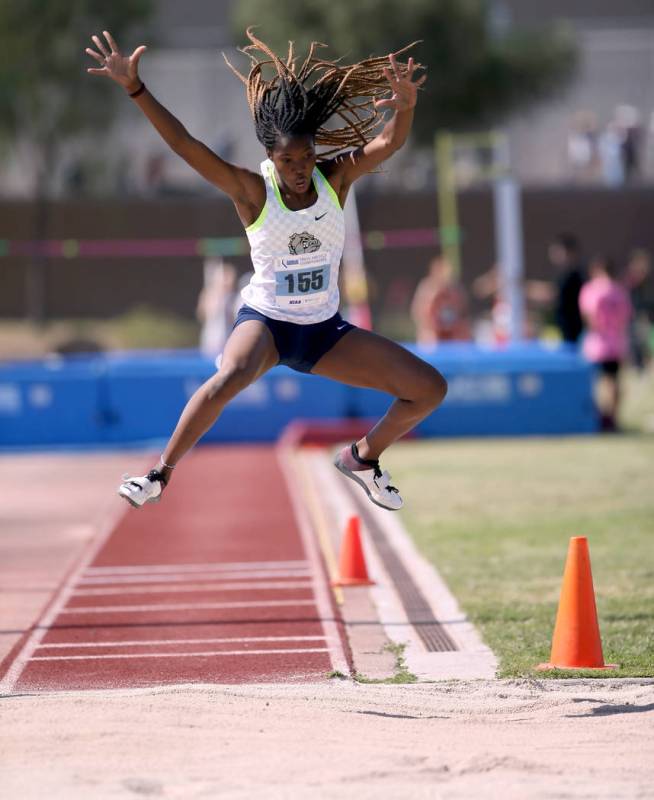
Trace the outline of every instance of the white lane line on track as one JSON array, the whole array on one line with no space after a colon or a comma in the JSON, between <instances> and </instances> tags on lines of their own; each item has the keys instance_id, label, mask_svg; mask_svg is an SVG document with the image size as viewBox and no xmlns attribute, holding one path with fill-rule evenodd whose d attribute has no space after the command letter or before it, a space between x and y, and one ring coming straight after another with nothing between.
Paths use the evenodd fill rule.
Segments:
<instances>
[{"instance_id":1,"label":"white lane line on track","mask_svg":"<svg viewBox=\"0 0 654 800\"><path fill-rule=\"evenodd\" d=\"M121 612L149 612L206 609L257 608L306 605L315 606L317 602L311 598L301 600L281 600L259 601L193 603L167 604L124 605L110 606L89 606L71 607L59 610L60 614L112 613Z\"/></svg>"},{"instance_id":2,"label":"white lane line on track","mask_svg":"<svg viewBox=\"0 0 654 800\"><path fill-rule=\"evenodd\" d=\"M295 570L287 571L283 570L231 572L227 573L216 571L210 571L193 573L147 574L83 578L79 582L79 586L119 585L133 583L166 583L187 582L200 580L211 581L223 581L273 579L292 579L311 578L311 572L305 568Z\"/></svg>"},{"instance_id":3,"label":"white lane line on track","mask_svg":"<svg viewBox=\"0 0 654 800\"><path fill-rule=\"evenodd\" d=\"M85 655L55 656L39 656L30 658L29 662L41 661L101 660L108 659L181 658L216 656L269 655L273 654L328 653L330 648L295 648L291 649L277 649L218 651L206 651L182 653L158 653Z\"/></svg>"},{"instance_id":4,"label":"white lane line on track","mask_svg":"<svg viewBox=\"0 0 654 800\"><path fill-rule=\"evenodd\" d=\"M111 503L103 509L99 516L99 521L95 526L98 531L96 535L89 543L80 559L64 581L59 590L18 653L0 683L0 694L11 694L18 681L32 654L67 602L79 577L100 551L128 510L125 506L112 497Z\"/></svg>"},{"instance_id":5,"label":"white lane line on track","mask_svg":"<svg viewBox=\"0 0 654 800\"><path fill-rule=\"evenodd\" d=\"M117 566L90 567L85 570L85 576L95 576L113 574L120 575L124 574L141 573L149 574L157 572L166 573L180 573L213 570L223 571L244 570L289 569L302 568L306 569L310 566L307 560L293 560L290 561L210 562L191 564L175 564L155 565L145 564L141 565Z\"/></svg>"},{"instance_id":6,"label":"white lane line on track","mask_svg":"<svg viewBox=\"0 0 654 800\"><path fill-rule=\"evenodd\" d=\"M90 642L41 644L35 649L48 649L55 648L59 649L96 648L107 647L168 645L187 644L204 644L250 642L275 642L290 641L294 642L315 641L326 641L326 636L264 636L260 637L229 637L189 639L172 639L156 640Z\"/></svg>"},{"instance_id":7,"label":"white lane line on track","mask_svg":"<svg viewBox=\"0 0 654 800\"><path fill-rule=\"evenodd\" d=\"M145 594L166 593L170 594L194 592L213 592L274 590L281 591L287 591L301 589L310 589L312 585L309 580L302 581L274 582L246 582L224 583L218 582L180 585L172 587L168 585L160 586L148 586L144 587L134 586L115 588L105 588L83 589L74 591L72 596L103 596L137 594Z\"/></svg>"},{"instance_id":8,"label":"white lane line on track","mask_svg":"<svg viewBox=\"0 0 654 800\"><path fill-rule=\"evenodd\" d=\"M276 456L285 480L301 539L312 570L315 602L323 628L331 645L330 656L333 670L347 675L351 672L344 650L339 630L334 618L334 612L325 577L322 561L304 503L299 496L297 475L297 471L300 467L296 460L291 447L279 443L276 448Z\"/></svg>"}]
</instances>

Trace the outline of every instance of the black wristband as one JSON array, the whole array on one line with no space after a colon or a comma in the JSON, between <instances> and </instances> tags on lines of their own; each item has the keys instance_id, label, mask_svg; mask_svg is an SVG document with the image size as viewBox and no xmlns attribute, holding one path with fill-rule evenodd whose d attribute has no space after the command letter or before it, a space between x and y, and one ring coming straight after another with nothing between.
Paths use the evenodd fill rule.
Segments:
<instances>
[{"instance_id":1,"label":"black wristband","mask_svg":"<svg viewBox=\"0 0 654 800\"><path fill-rule=\"evenodd\" d=\"M146 88L144 83L142 81L141 84L139 88L134 92L133 93L129 93L129 97L131 98L135 98L139 96L144 92Z\"/></svg>"}]
</instances>

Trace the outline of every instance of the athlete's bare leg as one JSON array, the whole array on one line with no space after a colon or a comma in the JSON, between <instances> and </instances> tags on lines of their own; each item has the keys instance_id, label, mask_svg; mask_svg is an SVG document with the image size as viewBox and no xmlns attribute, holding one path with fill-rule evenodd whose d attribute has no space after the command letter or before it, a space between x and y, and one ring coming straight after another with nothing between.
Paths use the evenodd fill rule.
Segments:
<instances>
[{"instance_id":1,"label":"athlete's bare leg","mask_svg":"<svg viewBox=\"0 0 654 800\"><path fill-rule=\"evenodd\" d=\"M377 389L389 393L396 398L385 415L357 445L359 454L364 459L377 459L387 447L411 429L440 405L447 392L447 384L440 372L396 343L377 334L357 328L350 331L338 341L336 345L317 362L311 372L354 386Z\"/></svg>"},{"instance_id":2,"label":"athlete's bare leg","mask_svg":"<svg viewBox=\"0 0 654 800\"><path fill-rule=\"evenodd\" d=\"M190 398L162 455L164 464L174 466L182 457L215 422L226 404L235 396L276 364L279 358L272 335L264 323L256 320L247 320L235 328L225 345L220 370L203 384ZM158 464L158 469L166 482L170 478L171 470Z\"/></svg>"},{"instance_id":3,"label":"athlete's bare leg","mask_svg":"<svg viewBox=\"0 0 654 800\"><path fill-rule=\"evenodd\" d=\"M604 420L603 424L607 426L608 430L612 431L616 429L618 422L618 413L620 401L620 386L618 374L605 374L601 378L598 388L602 418Z\"/></svg>"}]
</instances>

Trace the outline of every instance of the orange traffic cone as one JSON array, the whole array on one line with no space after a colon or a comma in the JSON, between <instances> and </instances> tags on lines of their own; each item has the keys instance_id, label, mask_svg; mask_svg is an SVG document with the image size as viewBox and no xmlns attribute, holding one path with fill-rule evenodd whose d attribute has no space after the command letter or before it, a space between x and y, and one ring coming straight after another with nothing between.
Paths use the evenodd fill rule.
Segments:
<instances>
[{"instance_id":1,"label":"orange traffic cone","mask_svg":"<svg viewBox=\"0 0 654 800\"><path fill-rule=\"evenodd\" d=\"M572 537L570 540L552 643L550 662L536 666L538 670L557 669L615 669L618 665L604 664L601 640L598 623L588 545L586 537Z\"/></svg>"},{"instance_id":2,"label":"orange traffic cone","mask_svg":"<svg viewBox=\"0 0 654 800\"><path fill-rule=\"evenodd\" d=\"M370 585L375 583L369 579L360 537L360 521L358 516L351 516L348 520L340 552L339 565L339 578L331 584L336 586Z\"/></svg>"}]
</instances>

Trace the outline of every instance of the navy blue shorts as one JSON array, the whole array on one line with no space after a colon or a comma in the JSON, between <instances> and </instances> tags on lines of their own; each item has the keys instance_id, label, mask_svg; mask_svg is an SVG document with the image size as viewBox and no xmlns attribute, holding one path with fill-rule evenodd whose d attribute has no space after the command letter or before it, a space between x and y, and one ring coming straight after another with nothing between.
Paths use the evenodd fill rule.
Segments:
<instances>
[{"instance_id":1,"label":"navy blue shorts","mask_svg":"<svg viewBox=\"0 0 654 800\"><path fill-rule=\"evenodd\" d=\"M244 304L239 310L233 328L248 320L257 320L263 322L271 332L279 357L279 363L300 372L310 372L317 362L349 331L356 327L346 321L337 313L329 319L319 323L303 325L272 319Z\"/></svg>"}]
</instances>

